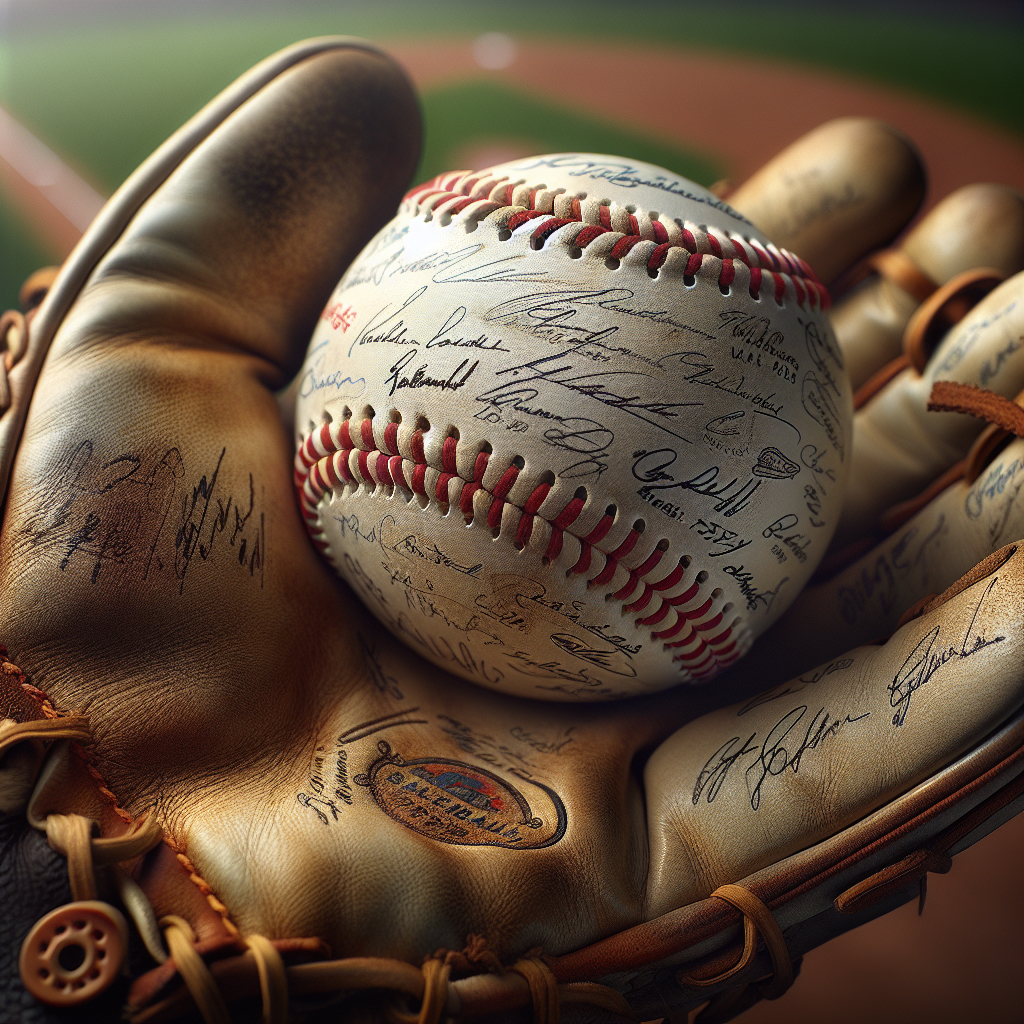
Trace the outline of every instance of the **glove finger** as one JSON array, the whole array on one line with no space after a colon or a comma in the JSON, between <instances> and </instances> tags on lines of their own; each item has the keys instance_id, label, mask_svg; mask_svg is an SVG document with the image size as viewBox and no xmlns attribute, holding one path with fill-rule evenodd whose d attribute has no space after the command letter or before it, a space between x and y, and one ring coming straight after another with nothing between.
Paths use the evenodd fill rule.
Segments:
<instances>
[{"instance_id":1,"label":"glove finger","mask_svg":"<svg viewBox=\"0 0 1024 1024\"><path fill-rule=\"evenodd\" d=\"M828 122L798 139L727 196L729 204L755 224L777 245L793 251L809 263L821 280L827 284L869 252L893 239L915 213L924 195L925 177L920 157L912 143L897 130L881 122L863 118L843 118Z\"/></svg>"},{"instance_id":2,"label":"glove finger","mask_svg":"<svg viewBox=\"0 0 1024 1024\"><path fill-rule=\"evenodd\" d=\"M768 635L755 647L747 661L746 684L752 688L772 685L808 667L838 656L846 649L892 633L907 610L933 594L940 592L1012 537L1024 536L1024 439L1011 437L977 472L953 481L864 555L830 577L805 589Z\"/></svg>"},{"instance_id":3,"label":"glove finger","mask_svg":"<svg viewBox=\"0 0 1024 1024\"><path fill-rule=\"evenodd\" d=\"M1024 548L1017 544L1007 547L964 581L968 585L900 630L882 646L863 647L752 700L712 713L680 729L654 751L645 770L651 857L647 913L655 916L710 894L718 885L737 880L834 834L929 776L1005 721L1024 700Z\"/></svg>"},{"instance_id":4,"label":"glove finger","mask_svg":"<svg viewBox=\"0 0 1024 1024\"><path fill-rule=\"evenodd\" d=\"M309 331L341 269L395 206L415 162L419 128L415 99L403 72L390 59L354 41L334 39L302 44L263 63L199 114L128 181L72 255L32 324L29 352L10 373L14 402L2 419L4 464L12 463L20 418L32 406L17 454L0 539L0 633L36 675L63 670L86 650L93 670L67 674L66 707L95 702L97 719L117 720L124 744L147 732L146 758L173 764L180 752L181 722L194 720L197 748L242 745L242 717L265 733L269 702L310 708L297 679L291 688L254 683L274 681L318 631L309 607L336 608L346 600L311 548L294 507L290 442L280 423L272 394L301 358ZM165 680L168 714L149 720L156 678ZM211 681L198 705L191 689L167 684L167 676ZM224 730L216 722L228 712L238 729ZM32 376L46 358L34 392Z\"/></svg>"},{"instance_id":5,"label":"glove finger","mask_svg":"<svg viewBox=\"0 0 1024 1024\"><path fill-rule=\"evenodd\" d=\"M980 267L993 268L1008 277L1024 269L1024 196L1012 189L996 184L977 184L964 187L947 196L917 224L897 247L877 253L867 261L877 273L834 304L831 317L854 390L862 386L879 368L901 355L904 332L917 307L940 287L964 272Z\"/></svg>"},{"instance_id":6,"label":"glove finger","mask_svg":"<svg viewBox=\"0 0 1024 1024\"><path fill-rule=\"evenodd\" d=\"M929 412L928 403L936 381L955 381L979 386L1010 399L1024 388L1024 274L1018 274L994 290L946 336L922 370L909 366L901 371L855 412L851 464L842 514L833 544L839 548L871 532L883 510L914 495L960 459L983 428L982 421L958 414Z\"/></svg>"}]
</instances>

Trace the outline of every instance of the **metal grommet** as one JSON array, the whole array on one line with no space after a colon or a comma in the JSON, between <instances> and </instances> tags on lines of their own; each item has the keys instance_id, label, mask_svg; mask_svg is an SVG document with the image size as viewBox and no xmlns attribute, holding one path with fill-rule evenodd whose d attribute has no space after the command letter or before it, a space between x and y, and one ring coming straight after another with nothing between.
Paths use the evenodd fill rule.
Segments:
<instances>
[{"instance_id":1,"label":"metal grommet","mask_svg":"<svg viewBox=\"0 0 1024 1024\"><path fill-rule=\"evenodd\" d=\"M98 901L82 901L65 905L52 911L39 920L27 935L22 945L19 961L21 980L27 990L39 1001L54 1006L75 1006L90 1000L107 988L118 975L124 962L128 941L127 925L122 914L109 904Z\"/></svg>"}]
</instances>

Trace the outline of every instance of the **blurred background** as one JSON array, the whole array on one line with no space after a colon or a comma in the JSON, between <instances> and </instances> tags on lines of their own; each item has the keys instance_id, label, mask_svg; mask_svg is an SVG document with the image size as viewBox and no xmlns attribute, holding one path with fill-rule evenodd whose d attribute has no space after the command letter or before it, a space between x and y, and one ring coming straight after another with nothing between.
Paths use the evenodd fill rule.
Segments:
<instances>
[{"instance_id":1,"label":"blurred background","mask_svg":"<svg viewBox=\"0 0 1024 1024\"><path fill-rule=\"evenodd\" d=\"M983 179L1024 188L1024 3L1008 0L781 0L777 3L521 0L516 3L386 0L325 3L291 0L0 0L0 310L15 305L18 285L36 266L62 261L104 201L151 150L240 73L280 47L309 36L350 33L374 40L402 60L421 92L427 137L418 179L452 168L477 168L532 152L583 150L622 154L660 164L707 185L724 177L740 182L774 153L823 120L850 114L877 116L903 129L919 146L930 168L928 207L957 186ZM925 915L912 905L848 934L806 957L800 982L781 1001L756 1007L742 1018L747 1024L981 1021L990 1024L1024 1020L1024 821L1021 816L957 859L951 875L931 877Z\"/></svg>"}]
</instances>

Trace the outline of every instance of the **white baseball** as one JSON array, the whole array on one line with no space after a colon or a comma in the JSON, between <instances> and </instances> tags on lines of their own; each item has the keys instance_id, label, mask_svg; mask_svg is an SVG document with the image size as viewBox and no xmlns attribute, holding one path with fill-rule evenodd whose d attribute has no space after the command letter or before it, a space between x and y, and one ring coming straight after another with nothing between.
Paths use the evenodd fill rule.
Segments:
<instances>
[{"instance_id":1,"label":"white baseball","mask_svg":"<svg viewBox=\"0 0 1024 1024\"><path fill-rule=\"evenodd\" d=\"M710 678L740 657L798 593L825 551L838 517L851 431L851 393L824 309L828 296L804 262L774 247L757 229L707 190L660 168L603 155L563 154L513 161L483 172L446 174L410 193L397 215L364 250L337 286L312 340L300 381L296 483L309 532L328 560L395 636L443 668L496 690L548 700L614 699Z\"/></svg>"}]
</instances>

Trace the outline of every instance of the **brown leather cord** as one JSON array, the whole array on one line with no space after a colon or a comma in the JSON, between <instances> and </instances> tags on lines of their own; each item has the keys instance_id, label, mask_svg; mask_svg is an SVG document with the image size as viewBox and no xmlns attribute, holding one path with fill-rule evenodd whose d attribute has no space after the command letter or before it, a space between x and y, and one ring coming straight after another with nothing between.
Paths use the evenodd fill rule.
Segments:
<instances>
[{"instance_id":1,"label":"brown leather cord","mask_svg":"<svg viewBox=\"0 0 1024 1024\"><path fill-rule=\"evenodd\" d=\"M288 994L287 977L284 964L279 952L267 938L261 935L249 935L244 940L255 959L259 976L262 1001L262 1024L287 1024L288 1016Z\"/></svg>"},{"instance_id":2,"label":"brown leather cord","mask_svg":"<svg viewBox=\"0 0 1024 1024\"><path fill-rule=\"evenodd\" d=\"M39 719L18 723L7 721L0 723L0 759L4 756L8 750L19 743L32 740L53 741L64 739L87 743L91 738L87 717L76 716L56 719Z\"/></svg>"},{"instance_id":3,"label":"brown leather cord","mask_svg":"<svg viewBox=\"0 0 1024 1024\"><path fill-rule=\"evenodd\" d=\"M72 898L76 902L97 900L98 896L93 859L92 842L92 832L96 822L80 815L49 814L46 819L46 829L47 841L53 849L67 858L69 879Z\"/></svg>"},{"instance_id":4,"label":"brown leather cord","mask_svg":"<svg viewBox=\"0 0 1024 1024\"><path fill-rule=\"evenodd\" d=\"M1024 408L1017 402L975 385L949 381L936 381L932 389L927 407L929 411L942 411L963 413L985 420L1024 439Z\"/></svg>"},{"instance_id":5,"label":"brown leather cord","mask_svg":"<svg viewBox=\"0 0 1024 1024\"><path fill-rule=\"evenodd\" d=\"M883 366L864 382L855 392L853 398L853 407L855 411L860 409L865 405L893 379L905 370L911 365L909 358L906 354L902 354Z\"/></svg>"},{"instance_id":6,"label":"brown leather cord","mask_svg":"<svg viewBox=\"0 0 1024 1024\"><path fill-rule=\"evenodd\" d=\"M532 1000L534 1024L560 1024L560 1001L557 981L548 966L539 957L528 957L518 961L511 966L510 970L523 976L529 985Z\"/></svg>"},{"instance_id":7,"label":"brown leather cord","mask_svg":"<svg viewBox=\"0 0 1024 1024\"><path fill-rule=\"evenodd\" d=\"M3 363L6 370L10 371L23 355L28 343L28 330L25 316L19 311L9 310L0 315L0 348L4 353Z\"/></svg>"},{"instance_id":8,"label":"brown leather cord","mask_svg":"<svg viewBox=\"0 0 1024 1024\"><path fill-rule=\"evenodd\" d=\"M883 366L858 388L853 397L854 410L860 410L893 379L909 366L922 376L934 350L949 330L958 322L982 299L1005 279L1005 275L992 268L977 268L956 276L924 300L911 318L904 332L902 354Z\"/></svg>"},{"instance_id":9,"label":"brown leather cord","mask_svg":"<svg viewBox=\"0 0 1024 1024\"><path fill-rule=\"evenodd\" d=\"M157 920L151 904L140 886L120 866L114 869L114 878L118 893L119 899L131 918L147 951L156 963L163 964L169 957L164 947Z\"/></svg>"},{"instance_id":10,"label":"brown leather cord","mask_svg":"<svg viewBox=\"0 0 1024 1024\"><path fill-rule=\"evenodd\" d=\"M898 249L887 249L874 254L865 261L865 266L876 271L879 275L892 283L908 294L919 303L924 303L939 287L906 253Z\"/></svg>"},{"instance_id":11,"label":"brown leather cord","mask_svg":"<svg viewBox=\"0 0 1024 1024\"><path fill-rule=\"evenodd\" d=\"M1019 775L1006 786L999 790L935 837L924 847L913 852L852 886L834 900L834 907L842 913L853 914L871 907L879 901L906 888L917 879L920 887L919 914L923 908L928 872L946 873L953 862L948 851L977 828L1024 793L1024 775Z\"/></svg>"},{"instance_id":12,"label":"brown leather cord","mask_svg":"<svg viewBox=\"0 0 1024 1024\"><path fill-rule=\"evenodd\" d=\"M759 987L762 999L777 999L792 985L795 975L793 963L780 928L773 915L766 905L748 889L738 885L726 884L715 890L711 895L728 902L744 916L744 946L740 957L732 967L712 978L702 978L680 973L676 975L681 984L696 987L709 987L718 985L736 975L746 968L756 953L759 936L763 941L772 963L773 973L769 982Z\"/></svg>"},{"instance_id":13,"label":"brown leather cord","mask_svg":"<svg viewBox=\"0 0 1024 1024\"><path fill-rule=\"evenodd\" d=\"M974 385L948 381L938 381L933 385L928 405L928 410L958 412L989 420L989 424L976 439L965 458L951 467L914 497L893 505L879 516L877 529L866 537L862 537L824 559L812 578L812 584L816 585L831 579L873 549L880 541L900 528L948 488L962 479L972 485L1011 437L1018 436L1024 438L1024 390L1012 401L992 392Z\"/></svg>"},{"instance_id":14,"label":"brown leather cord","mask_svg":"<svg viewBox=\"0 0 1024 1024\"><path fill-rule=\"evenodd\" d=\"M165 940L176 967L206 1024L231 1024L230 1015L223 997L207 966L195 948L196 937L189 923L176 915L168 915L160 919L160 924L164 929Z\"/></svg>"},{"instance_id":15,"label":"brown leather cord","mask_svg":"<svg viewBox=\"0 0 1024 1024\"><path fill-rule=\"evenodd\" d=\"M447 1004L447 990L451 967L439 960L429 959L423 964L424 992L417 1024L438 1024Z\"/></svg>"},{"instance_id":16,"label":"brown leather cord","mask_svg":"<svg viewBox=\"0 0 1024 1024\"><path fill-rule=\"evenodd\" d=\"M391 1024L438 1024L445 1015L449 1000L448 983L452 965L444 959L436 956L426 959L421 967L422 979L422 992L419 1011L410 1013L400 1008L402 1000L396 998L394 1004L386 1009L385 1016Z\"/></svg>"},{"instance_id":17,"label":"brown leather cord","mask_svg":"<svg viewBox=\"0 0 1024 1024\"><path fill-rule=\"evenodd\" d=\"M952 326L962 320L973 307L1005 280L1006 275L994 268L976 268L957 275L940 288L915 311L904 332L903 350L918 373L922 374L933 351Z\"/></svg>"}]
</instances>

